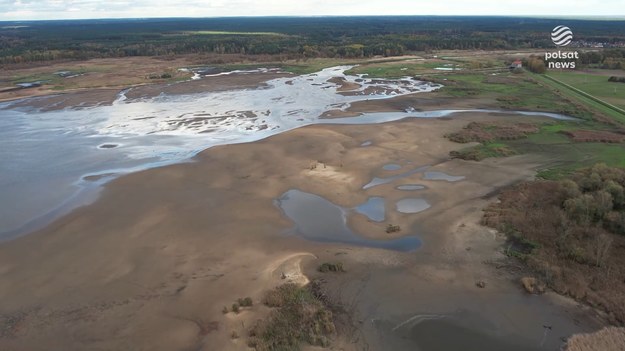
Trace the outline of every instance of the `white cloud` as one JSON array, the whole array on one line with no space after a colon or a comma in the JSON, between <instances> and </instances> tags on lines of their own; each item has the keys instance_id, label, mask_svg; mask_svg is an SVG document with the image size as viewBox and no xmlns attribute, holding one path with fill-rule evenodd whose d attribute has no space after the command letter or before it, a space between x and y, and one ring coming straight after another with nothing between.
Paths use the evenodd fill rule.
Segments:
<instances>
[{"instance_id":1,"label":"white cloud","mask_svg":"<svg viewBox=\"0 0 625 351\"><path fill-rule=\"evenodd\" d=\"M480 0L467 1L459 0L449 0L437 2L430 0L269 0L262 1L244 0L215 0L211 1L191 0L165 0L157 2L146 0L127 1L119 0L106 1L94 0L0 0L0 20L31 19L102 18L141 17L195 17L293 15L297 16L318 15L507 15L511 16L530 15L565 16L625 16L625 7L620 0L599 1L595 0L549 0L502 1Z\"/></svg>"}]
</instances>

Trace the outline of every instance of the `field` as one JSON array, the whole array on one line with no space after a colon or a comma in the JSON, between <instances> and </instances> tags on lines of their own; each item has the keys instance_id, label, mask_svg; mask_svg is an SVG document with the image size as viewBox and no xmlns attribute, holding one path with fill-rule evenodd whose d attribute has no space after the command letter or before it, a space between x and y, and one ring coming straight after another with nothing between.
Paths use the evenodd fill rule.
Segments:
<instances>
[{"instance_id":1,"label":"field","mask_svg":"<svg viewBox=\"0 0 625 351\"><path fill-rule=\"evenodd\" d=\"M589 94L597 97L609 103L621 108L625 108L625 84L619 83L608 82L608 76L593 74L595 72L557 71L549 71L548 75L585 92ZM621 71L619 76L625 76L625 71Z\"/></svg>"},{"instance_id":2,"label":"field","mask_svg":"<svg viewBox=\"0 0 625 351\"><path fill-rule=\"evenodd\" d=\"M554 121L541 125L538 132L518 140L491 140L478 145L457 149L456 157L477 160L492 157L502 157L518 154L535 153L553 160L538 173L540 177L552 179L562 177L582 167L587 167L599 162L612 166L625 167L625 146L619 143L609 144L598 142L575 142L563 132L587 131L596 132L620 130L620 126L625 120L625 115L542 76L528 72L512 73L501 63L497 66L497 56L489 56L487 61L484 57L472 57L468 55L461 58L449 55L442 59L427 59L416 62L411 60L369 64L364 64L351 71L358 73L364 73L374 77L389 78L405 75L414 75L444 84L444 88L435 94L454 98L481 101L482 106L491 106L504 110L548 111L576 117L578 121ZM607 81L607 77L591 73L574 72L559 72L550 74L601 99L611 94L611 87ZM463 70L446 72L436 72L433 68L452 64L457 65ZM625 93L616 97L612 93L609 102L621 104L625 103ZM482 62L492 62L489 68L473 68L478 60ZM584 85L587 80L593 84Z\"/></svg>"}]
</instances>

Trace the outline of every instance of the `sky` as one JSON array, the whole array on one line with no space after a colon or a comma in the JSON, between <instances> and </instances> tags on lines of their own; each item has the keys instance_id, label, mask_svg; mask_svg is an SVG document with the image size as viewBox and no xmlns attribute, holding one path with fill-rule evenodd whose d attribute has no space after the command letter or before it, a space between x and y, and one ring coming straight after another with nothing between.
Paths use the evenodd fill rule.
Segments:
<instances>
[{"instance_id":1,"label":"sky","mask_svg":"<svg viewBox=\"0 0 625 351\"><path fill-rule=\"evenodd\" d=\"M208 0L163 0L159 1L141 0L128 1L120 0L0 0L0 20L41 20L64 19L107 18L187 17L261 16L316 16L339 15L475 15L538 16L568 17L591 16L625 17L625 0L589 0L585 1L571 0L523 0L519 1L485 0L355 0Z\"/></svg>"}]
</instances>

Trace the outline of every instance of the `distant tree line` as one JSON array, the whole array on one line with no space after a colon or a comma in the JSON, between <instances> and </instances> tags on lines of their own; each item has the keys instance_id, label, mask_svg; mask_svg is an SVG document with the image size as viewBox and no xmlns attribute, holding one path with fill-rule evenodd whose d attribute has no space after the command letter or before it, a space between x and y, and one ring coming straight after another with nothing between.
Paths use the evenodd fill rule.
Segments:
<instances>
[{"instance_id":1,"label":"distant tree line","mask_svg":"<svg viewBox=\"0 0 625 351\"><path fill-rule=\"evenodd\" d=\"M377 56L397 56L412 52L426 52L434 50L481 50L539 48L554 48L548 34L557 23L553 20L537 19L518 19L490 17L404 17L263 18L244 18L109 20L44 21L10 23L0 28L0 64L21 63L64 59L77 60L108 57L161 56L198 53L205 54L278 55L288 58L328 57L333 58L363 58ZM570 21L576 32L576 38L607 43L625 42L625 23L617 21ZM615 50L605 54L589 54L581 59L589 63L611 66L622 65L623 50Z\"/></svg>"},{"instance_id":2,"label":"distant tree line","mask_svg":"<svg viewBox=\"0 0 625 351\"><path fill-rule=\"evenodd\" d=\"M579 63L586 65L591 65L606 69L625 69L625 48L611 48L606 50L581 52L580 55Z\"/></svg>"}]
</instances>

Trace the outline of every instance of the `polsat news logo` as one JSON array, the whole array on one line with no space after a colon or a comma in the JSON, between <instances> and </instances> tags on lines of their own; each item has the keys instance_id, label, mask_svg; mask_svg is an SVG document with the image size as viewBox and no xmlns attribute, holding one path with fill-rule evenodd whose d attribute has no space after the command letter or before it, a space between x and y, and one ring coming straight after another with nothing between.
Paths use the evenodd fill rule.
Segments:
<instances>
[{"instance_id":1,"label":"polsat news logo","mask_svg":"<svg viewBox=\"0 0 625 351\"><path fill-rule=\"evenodd\" d=\"M547 52L545 55L545 61L547 65L547 68L554 69L576 69L576 62L579 58L579 53L576 51L562 51L561 49L556 52ZM573 39L573 31L568 27L563 25L559 25L552 30L551 35L551 39L558 48L563 48L569 45Z\"/></svg>"}]
</instances>

